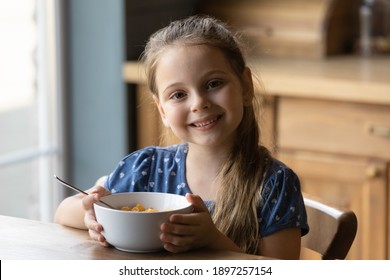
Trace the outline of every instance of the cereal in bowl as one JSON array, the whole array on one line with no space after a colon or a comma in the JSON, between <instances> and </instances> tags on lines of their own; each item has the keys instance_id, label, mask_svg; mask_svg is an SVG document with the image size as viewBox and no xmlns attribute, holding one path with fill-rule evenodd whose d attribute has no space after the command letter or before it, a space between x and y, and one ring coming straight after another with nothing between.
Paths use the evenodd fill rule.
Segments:
<instances>
[{"instance_id":1,"label":"cereal in bowl","mask_svg":"<svg viewBox=\"0 0 390 280\"><path fill-rule=\"evenodd\" d=\"M141 212L157 212L159 211L153 208L149 208L145 209L145 208L142 204L138 203L133 207L125 206L124 206L119 209L123 211Z\"/></svg>"}]
</instances>

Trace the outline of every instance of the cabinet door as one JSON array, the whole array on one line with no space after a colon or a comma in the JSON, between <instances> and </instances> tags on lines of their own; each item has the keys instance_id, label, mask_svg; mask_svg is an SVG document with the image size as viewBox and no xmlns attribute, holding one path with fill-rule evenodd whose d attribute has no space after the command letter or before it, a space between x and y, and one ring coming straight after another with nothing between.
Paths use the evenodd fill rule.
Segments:
<instances>
[{"instance_id":1,"label":"cabinet door","mask_svg":"<svg viewBox=\"0 0 390 280\"><path fill-rule=\"evenodd\" d=\"M154 146L159 145L162 132L163 128L162 122L160 119L159 113L157 108L152 97L148 92L146 86L142 85L138 85L136 93L136 123L137 131L136 142L137 150L149 146Z\"/></svg>"},{"instance_id":2,"label":"cabinet door","mask_svg":"<svg viewBox=\"0 0 390 280\"><path fill-rule=\"evenodd\" d=\"M295 151L281 150L277 157L292 168L298 175L300 179L303 191L325 199L337 205L352 209L356 214L358 221L358 231L355 240L347 257L349 259L384 259L388 258L387 253L387 189L386 185L387 177L387 171L386 162L360 158L336 156Z\"/></svg>"},{"instance_id":3,"label":"cabinet door","mask_svg":"<svg viewBox=\"0 0 390 280\"><path fill-rule=\"evenodd\" d=\"M262 93L255 93L259 95L260 106L258 114L260 131L260 140L261 144L268 148L274 155L276 148L275 132L276 130L276 110L277 98L270 96L263 96Z\"/></svg>"}]
</instances>

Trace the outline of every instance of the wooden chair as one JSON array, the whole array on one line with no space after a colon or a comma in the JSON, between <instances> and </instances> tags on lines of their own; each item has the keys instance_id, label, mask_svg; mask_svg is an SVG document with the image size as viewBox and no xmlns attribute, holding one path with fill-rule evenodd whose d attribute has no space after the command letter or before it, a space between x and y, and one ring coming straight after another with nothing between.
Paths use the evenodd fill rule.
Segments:
<instances>
[{"instance_id":1,"label":"wooden chair","mask_svg":"<svg viewBox=\"0 0 390 280\"><path fill-rule=\"evenodd\" d=\"M323 260L345 259L354 240L357 230L357 219L355 213L352 211L329 205L307 194L303 194L308 217L308 222L310 229L309 233L302 238L302 247L307 248L319 254Z\"/></svg>"}]
</instances>

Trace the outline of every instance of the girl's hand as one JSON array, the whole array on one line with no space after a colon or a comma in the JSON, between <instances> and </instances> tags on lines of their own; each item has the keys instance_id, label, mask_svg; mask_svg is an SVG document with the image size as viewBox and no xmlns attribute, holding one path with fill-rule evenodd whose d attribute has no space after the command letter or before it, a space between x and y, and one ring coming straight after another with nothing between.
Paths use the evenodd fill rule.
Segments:
<instances>
[{"instance_id":1,"label":"girl's hand","mask_svg":"<svg viewBox=\"0 0 390 280\"><path fill-rule=\"evenodd\" d=\"M168 251L175 253L184 252L189 250L208 246L213 243L220 233L216 228L214 224L207 208L201 198L197 195L187 194L186 197L188 201L194 206L194 212L190 214L174 214L170 216L169 222L162 224L160 228L162 233L161 233L160 238L164 243L164 248Z\"/></svg>"},{"instance_id":2,"label":"girl's hand","mask_svg":"<svg viewBox=\"0 0 390 280\"><path fill-rule=\"evenodd\" d=\"M91 191L89 195L84 197L82 200L83 207L85 211L84 222L89 232L90 237L94 240L98 241L104 246L108 247L109 245L104 237L101 233L103 229L102 225L97 222L93 205L95 202L99 201L100 197L105 196L111 194L108 190L101 186L97 186L96 188Z\"/></svg>"}]
</instances>

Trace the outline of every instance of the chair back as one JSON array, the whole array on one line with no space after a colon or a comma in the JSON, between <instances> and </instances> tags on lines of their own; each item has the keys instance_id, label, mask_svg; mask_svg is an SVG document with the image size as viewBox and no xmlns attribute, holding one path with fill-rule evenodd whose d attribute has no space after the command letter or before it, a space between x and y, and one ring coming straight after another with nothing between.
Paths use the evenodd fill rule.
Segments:
<instances>
[{"instance_id":1,"label":"chair back","mask_svg":"<svg viewBox=\"0 0 390 280\"><path fill-rule=\"evenodd\" d=\"M310 228L309 233L302 238L302 246L310 249L320 254L322 259L326 260L335 259L345 259L354 240L357 230L357 219L355 213L351 210L333 206L307 194L304 194L304 200L308 218L308 223Z\"/></svg>"}]
</instances>

